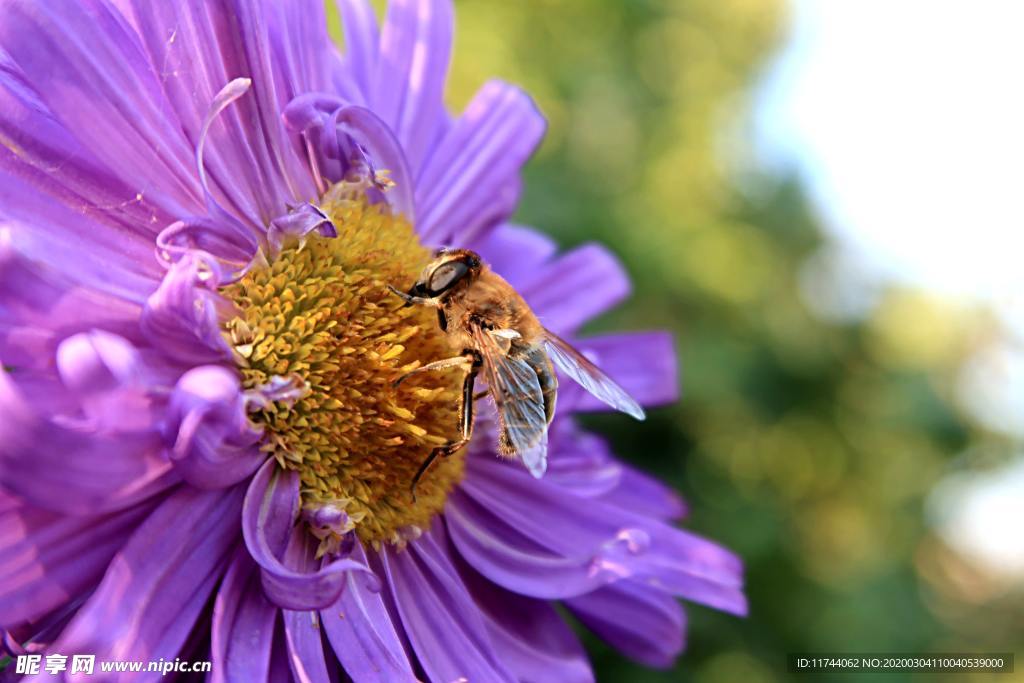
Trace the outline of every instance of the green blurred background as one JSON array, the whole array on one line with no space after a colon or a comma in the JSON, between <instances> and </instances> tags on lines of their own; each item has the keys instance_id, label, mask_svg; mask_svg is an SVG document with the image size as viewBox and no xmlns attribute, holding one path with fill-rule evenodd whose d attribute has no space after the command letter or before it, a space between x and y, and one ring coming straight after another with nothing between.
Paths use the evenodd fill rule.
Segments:
<instances>
[{"instance_id":1,"label":"green blurred background","mask_svg":"<svg viewBox=\"0 0 1024 683\"><path fill-rule=\"evenodd\" d=\"M486 79L495 76L523 85L551 121L548 136L529 167L518 220L548 232L567 248L588 240L600 240L621 256L636 283L633 298L591 330L670 328L676 335L685 395L679 405L655 411L643 425L612 416L588 421L616 442L619 454L678 487L692 507L687 526L734 549L745 559L751 614L742 620L691 606L688 647L673 671L646 671L596 641L588 641L600 681L684 681L726 683L845 679L787 673L785 654L800 651L1015 651L1024 657L1024 598L1021 587L963 559L929 528L925 498L950 471L984 471L1010 460L1014 443L982 428L956 407L954 383L979 337L998 327L988 312L908 288L885 288L868 314L853 322L830 322L814 317L801 296L800 275L825 238L798 179L728 164L747 155L753 88L785 38L789 18L783 0L457 0L457 33L448 101L457 112ZM1020 675L875 675L873 680L1024 680Z\"/></svg>"}]
</instances>

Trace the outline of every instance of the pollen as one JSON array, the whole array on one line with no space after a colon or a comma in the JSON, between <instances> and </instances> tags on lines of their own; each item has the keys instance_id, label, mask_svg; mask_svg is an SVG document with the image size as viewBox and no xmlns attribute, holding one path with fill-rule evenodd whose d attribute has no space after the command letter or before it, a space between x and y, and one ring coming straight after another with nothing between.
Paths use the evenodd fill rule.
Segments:
<instances>
[{"instance_id":1,"label":"pollen","mask_svg":"<svg viewBox=\"0 0 1024 683\"><path fill-rule=\"evenodd\" d=\"M287 377L304 389L285 400L268 400L250 418L264 427L263 448L285 469L299 472L303 508L340 507L360 540L377 548L384 542L400 544L427 527L431 518L442 510L448 494L464 473L463 453L438 459L418 485L414 501L410 489L415 473L432 449L456 438L462 375L456 370L415 375L395 388L395 379L423 364L453 355L432 309L406 305L387 286L408 287L429 255L407 220L390 212L385 205L367 202L365 195L334 186L319 208L335 223L337 237L324 237L314 233L284 246L222 291L237 309L223 331L233 348L244 386L254 391ZM321 550L339 539L322 540Z\"/></svg>"}]
</instances>

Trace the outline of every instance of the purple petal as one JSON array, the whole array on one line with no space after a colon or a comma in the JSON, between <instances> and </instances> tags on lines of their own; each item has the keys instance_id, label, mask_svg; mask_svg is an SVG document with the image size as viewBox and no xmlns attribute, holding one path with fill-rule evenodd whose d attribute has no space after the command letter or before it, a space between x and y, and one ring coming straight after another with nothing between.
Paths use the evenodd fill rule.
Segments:
<instances>
[{"instance_id":1,"label":"purple petal","mask_svg":"<svg viewBox=\"0 0 1024 683\"><path fill-rule=\"evenodd\" d=\"M312 572L304 573L288 568L278 557L286 547L298 514L299 492L299 478L295 472L278 470L275 460L269 459L261 468L253 479L246 495L242 518L242 528L247 546L254 559L261 567L262 583L268 598L280 607L295 610L317 609L336 602L344 587L347 571L372 572L364 565L349 558L338 559Z\"/></svg>"},{"instance_id":2,"label":"purple petal","mask_svg":"<svg viewBox=\"0 0 1024 683\"><path fill-rule=\"evenodd\" d=\"M113 559L100 585L79 611L51 649L56 652L94 652L98 659L129 659L140 660L173 659L185 643L228 564L238 538L238 520L243 492L241 487L225 491L202 492L183 487L166 499L137 530L125 546Z\"/></svg>"},{"instance_id":3,"label":"purple petal","mask_svg":"<svg viewBox=\"0 0 1024 683\"><path fill-rule=\"evenodd\" d=\"M322 642L317 612L282 610L291 668L295 680L305 683L328 683L331 679L328 669Z\"/></svg>"},{"instance_id":4,"label":"purple petal","mask_svg":"<svg viewBox=\"0 0 1024 683\"><path fill-rule=\"evenodd\" d=\"M351 174L354 162L360 159L363 154L354 141L338 132L338 116L342 108L350 105L346 100L337 96L323 93L306 93L289 102L284 111L283 116L286 125L291 131L304 136L309 147L320 182L324 184L338 182Z\"/></svg>"},{"instance_id":5,"label":"purple petal","mask_svg":"<svg viewBox=\"0 0 1024 683\"><path fill-rule=\"evenodd\" d=\"M514 206L508 204L518 193L518 177L520 170L543 136L545 122L530 98L519 89L493 80L480 90L457 121L439 142L418 176L417 203L420 209L419 232L427 244L468 244L485 228L507 218Z\"/></svg>"},{"instance_id":6,"label":"purple petal","mask_svg":"<svg viewBox=\"0 0 1024 683\"><path fill-rule=\"evenodd\" d=\"M272 54L263 5L246 0L227 0L228 14L234 19L240 48L236 54L243 64L242 72L252 79L255 102L256 129L261 134L262 144L252 146L269 154L264 166L273 177L278 199L273 205L277 210L269 216L264 216L264 222L282 213L285 205L296 200L309 200L317 195L307 164L296 153L299 148L297 139L289 140L280 115L285 106L297 93L276 88L273 76L272 60L279 60L282 55Z\"/></svg>"},{"instance_id":7,"label":"purple petal","mask_svg":"<svg viewBox=\"0 0 1024 683\"><path fill-rule=\"evenodd\" d=\"M274 630L278 609L265 598L259 580L258 568L244 547L238 547L218 591L214 606L211 634L211 658L213 665L210 680L214 683L228 683L232 681L272 682L269 676L270 659Z\"/></svg>"},{"instance_id":8,"label":"purple petal","mask_svg":"<svg viewBox=\"0 0 1024 683\"><path fill-rule=\"evenodd\" d=\"M533 480L518 468L491 458L469 459L467 476L462 490L538 545L566 558L589 560L592 571L643 580L675 595L732 613L745 614L747 608L742 589L742 565L735 555L708 541L654 519L604 503L599 499L581 499L543 481ZM490 564L483 564L476 569L500 584Z\"/></svg>"},{"instance_id":9,"label":"purple petal","mask_svg":"<svg viewBox=\"0 0 1024 683\"><path fill-rule=\"evenodd\" d=\"M323 647L317 611L296 611L284 609L282 614L291 669L296 680L305 683L328 683L329 678ZM316 544L306 529L299 527L293 530L289 544L285 554L285 564L294 571L305 574L316 571L322 562L314 559Z\"/></svg>"},{"instance_id":10,"label":"purple petal","mask_svg":"<svg viewBox=\"0 0 1024 683\"><path fill-rule=\"evenodd\" d=\"M593 557L566 557L540 546L528 537L460 491L456 491L450 496L445 515L451 538L459 552L474 568L493 582L519 594L544 599L560 599L584 594L619 578L617 574L605 571L594 571Z\"/></svg>"},{"instance_id":11,"label":"purple petal","mask_svg":"<svg viewBox=\"0 0 1024 683\"><path fill-rule=\"evenodd\" d=\"M122 432L116 420L106 416L48 414L47 407L55 411L64 407L54 403L68 401L65 390L51 382L32 384L26 380L18 385L11 373L0 371L0 478L0 485L31 503L48 509L73 514L95 514L125 508L162 490L177 480L162 457L158 433L151 424L126 423ZM127 391L124 404L131 408L122 414L145 421L148 407L144 398Z\"/></svg>"},{"instance_id":12,"label":"purple petal","mask_svg":"<svg viewBox=\"0 0 1024 683\"><path fill-rule=\"evenodd\" d=\"M173 360L190 365L231 361L231 352L221 332L219 306L223 306L216 289L221 280L220 267L216 262L204 257L200 251L187 255L172 264L159 288L149 297L140 319L141 328L154 345Z\"/></svg>"},{"instance_id":13,"label":"purple petal","mask_svg":"<svg viewBox=\"0 0 1024 683\"><path fill-rule=\"evenodd\" d=\"M551 444L552 457L545 478L546 482L565 489L577 496L588 498L606 495L620 487L624 466L612 457L610 449L606 441L595 435L580 430L552 429L554 438Z\"/></svg>"},{"instance_id":14,"label":"purple petal","mask_svg":"<svg viewBox=\"0 0 1024 683\"><path fill-rule=\"evenodd\" d=\"M504 224L484 235L481 240L472 245L497 274L501 276L519 290L521 284L529 283L535 271L542 267L557 252L557 245L550 237L529 227L510 224Z\"/></svg>"},{"instance_id":15,"label":"purple petal","mask_svg":"<svg viewBox=\"0 0 1024 683\"><path fill-rule=\"evenodd\" d=\"M137 305L80 286L52 269L31 261L12 245L9 234L0 229L0 357L9 367L50 369L60 340L76 332L98 327L126 335L135 334L138 341L137 321L140 309Z\"/></svg>"},{"instance_id":16,"label":"purple petal","mask_svg":"<svg viewBox=\"0 0 1024 683\"><path fill-rule=\"evenodd\" d=\"M293 148L285 147L286 137L267 100L277 100L271 68L262 57L268 48L269 39L260 19L254 16L248 2L242 14L230 2L158 3L133 0L129 14L160 76L166 95L190 140L205 142L202 167L208 174L208 188L215 202L228 208L230 212L253 228L260 228L284 210L286 203L296 199L289 182L297 183L294 191L312 193L314 189ZM203 133L211 104L229 81L247 78L257 83L254 92L216 116L216 122Z\"/></svg>"},{"instance_id":17,"label":"purple petal","mask_svg":"<svg viewBox=\"0 0 1024 683\"><path fill-rule=\"evenodd\" d=\"M112 514L88 516L69 516L40 509L22 503L0 491L0 628L8 629L22 622L35 620L86 593L99 582L113 555L123 546L130 535L155 506L155 501L143 503Z\"/></svg>"},{"instance_id":18,"label":"purple petal","mask_svg":"<svg viewBox=\"0 0 1024 683\"><path fill-rule=\"evenodd\" d=\"M442 545L446 541L439 526L435 525L434 529L409 544L405 551L397 552L388 545L382 550L381 559L406 633L428 677L435 681L453 681L462 678L472 681L511 681L516 680L498 658L478 608L459 577Z\"/></svg>"},{"instance_id":19,"label":"purple petal","mask_svg":"<svg viewBox=\"0 0 1024 683\"><path fill-rule=\"evenodd\" d=\"M271 654L270 670L268 678L269 683L290 683L295 680L292 673L289 654L287 644L282 625L279 624L275 629L274 642Z\"/></svg>"},{"instance_id":20,"label":"purple petal","mask_svg":"<svg viewBox=\"0 0 1024 683\"><path fill-rule=\"evenodd\" d=\"M646 666L661 668L670 668L684 645L685 614L676 599L654 588L632 581L622 581L582 596L568 600L566 604L585 625L622 653Z\"/></svg>"},{"instance_id":21,"label":"purple petal","mask_svg":"<svg viewBox=\"0 0 1024 683\"><path fill-rule=\"evenodd\" d=\"M124 385L136 382L140 375L140 355L133 345L122 337L100 330L92 330L88 332L70 336L61 343L56 352L57 369L65 386L78 395L108 391Z\"/></svg>"},{"instance_id":22,"label":"purple petal","mask_svg":"<svg viewBox=\"0 0 1024 683\"><path fill-rule=\"evenodd\" d=\"M370 110L359 107L345 107L338 113L338 131L348 136L367 153L375 170L388 170L395 185L384 196L394 211L412 222L415 217L415 209L413 177L401 146L386 125Z\"/></svg>"},{"instance_id":23,"label":"purple petal","mask_svg":"<svg viewBox=\"0 0 1024 683\"><path fill-rule=\"evenodd\" d=\"M62 414L53 417L68 427L77 427L88 433L125 434L132 433L145 434L156 430L163 400L153 396L162 392L168 371L159 363L153 364L153 355L138 349L126 339L103 330L94 329L68 337L58 344L56 355L56 370L63 388L48 384L50 377L45 373L39 373L37 389L48 388L62 393L67 402L52 395L36 403L37 410L48 400L57 399L50 408ZM16 370L15 378L27 379L31 373Z\"/></svg>"},{"instance_id":24,"label":"purple petal","mask_svg":"<svg viewBox=\"0 0 1024 683\"><path fill-rule=\"evenodd\" d=\"M173 390L167 413L165 435L170 458L180 476L191 484L200 488L220 488L234 484L250 476L267 457L256 445L263 433L249 422L246 411L246 401L235 373L221 366L201 366L184 373Z\"/></svg>"},{"instance_id":25,"label":"purple petal","mask_svg":"<svg viewBox=\"0 0 1024 683\"><path fill-rule=\"evenodd\" d=\"M677 520L685 516L687 512L686 504L674 490L649 475L619 462L621 474L618 485L603 496L603 500L622 509L627 510L643 515L665 520Z\"/></svg>"},{"instance_id":26,"label":"purple petal","mask_svg":"<svg viewBox=\"0 0 1024 683\"><path fill-rule=\"evenodd\" d=\"M407 156L410 167L414 172L418 171L437 134L444 115L443 94L451 48L454 19L451 0L391 0L382 32L374 82L375 88L371 102L372 108L395 134Z\"/></svg>"},{"instance_id":27,"label":"purple petal","mask_svg":"<svg viewBox=\"0 0 1024 683\"><path fill-rule=\"evenodd\" d=\"M344 59L345 68L350 77L356 84L362 99L357 103L364 104L369 101L372 90L373 77L377 64L379 48L379 35L376 18L373 9L366 0L335 0L341 16L346 49Z\"/></svg>"},{"instance_id":28,"label":"purple petal","mask_svg":"<svg viewBox=\"0 0 1024 683\"><path fill-rule=\"evenodd\" d=\"M233 281L251 263L260 245L254 234L243 227L234 219L227 220L198 216L176 221L160 232L156 239L157 256L167 264L176 263L186 256L198 253L198 257L217 262L227 267L225 277Z\"/></svg>"},{"instance_id":29,"label":"purple petal","mask_svg":"<svg viewBox=\"0 0 1024 683\"><path fill-rule=\"evenodd\" d=\"M469 588L482 615L499 659L512 673L516 680L543 683L586 683L595 679L581 643L550 603L507 592L485 579L466 566L460 573Z\"/></svg>"},{"instance_id":30,"label":"purple petal","mask_svg":"<svg viewBox=\"0 0 1024 683\"><path fill-rule=\"evenodd\" d=\"M195 150L195 161L207 208L212 218L232 232L244 233L246 229L242 222L218 201L212 190L210 180L205 161L206 147L212 125L227 109L252 89L252 79L240 77L230 81L216 93L211 101L200 130ZM273 195L271 189L263 199L269 200L269 204L264 204L260 216L244 216L261 228L266 221L266 214L273 215L281 212L281 204L288 201L289 196L287 191L275 187L278 191L278 196Z\"/></svg>"},{"instance_id":31,"label":"purple petal","mask_svg":"<svg viewBox=\"0 0 1024 683\"><path fill-rule=\"evenodd\" d=\"M0 301L0 351L8 365L29 365L38 360L49 368L58 339L93 328L102 328L138 342L137 321L140 309L134 302L83 286L52 266L53 261L34 260L24 253L20 241L16 247L11 232L0 223Z\"/></svg>"},{"instance_id":32,"label":"purple petal","mask_svg":"<svg viewBox=\"0 0 1024 683\"><path fill-rule=\"evenodd\" d=\"M404 681L410 683L417 680L398 632L400 626L395 625L379 590L374 590L363 577L356 573L351 573L347 576L345 589L338 602L321 610L320 617L327 636L347 675L358 683ZM358 541L352 555L357 560L367 564L365 552Z\"/></svg>"},{"instance_id":33,"label":"purple petal","mask_svg":"<svg viewBox=\"0 0 1024 683\"><path fill-rule=\"evenodd\" d=\"M646 406L666 405L675 402L679 396L679 384L677 363L672 336L667 332L634 332L606 335L576 340L570 342L595 363L640 403ZM559 407L572 411L605 411L609 408L602 402L571 381L560 384Z\"/></svg>"},{"instance_id":34,"label":"purple petal","mask_svg":"<svg viewBox=\"0 0 1024 683\"><path fill-rule=\"evenodd\" d=\"M403 150L386 124L367 108L349 105L339 98L319 93L311 93L294 99L285 109L284 118L290 128L304 135L317 150L318 165L323 176L332 182L342 180L354 173L367 174L387 170L395 185L383 196L394 211L410 220L414 217L414 190L412 178Z\"/></svg>"},{"instance_id":35,"label":"purple petal","mask_svg":"<svg viewBox=\"0 0 1024 683\"><path fill-rule=\"evenodd\" d=\"M321 236L330 238L337 237L337 229L331 219L320 209L311 203L305 203L293 209L286 214L273 220L269 229L267 238L272 250L277 253L287 242L294 240L304 241L309 234L315 232Z\"/></svg>"},{"instance_id":36,"label":"purple petal","mask_svg":"<svg viewBox=\"0 0 1024 683\"><path fill-rule=\"evenodd\" d=\"M171 110L137 37L114 8L104 2L97 0L60 6L5 2L1 10L5 20L0 25L0 42L53 114L87 149L125 182L143 192L172 215L190 215L201 207L201 195L191 161L192 149L175 120L167 115Z\"/></svg>"},{"instance_id":37,"label":"purple petal","mask_svg":"<svg viewBox=\"0 0 1024 683\"><path fill-rule=\"evenodd\" d=\"M295 94L326 87L326 60L332 48L326 37L321 5L310 0L285 3L256 3L243 0L224 0L202 3L151 3L135 0L130 14L156 68L160 70L167 95L191 140L206 140L206 135L200 132L210 104L229 81L243 79L253 83L252 92L215 117L218 122L210 129L203 167L209 170L209 187L215 200L252 227L261 228L293 201L311 199L317 194L299 139L286 133L277 114Z\"/></svg>"},{"instance_id":38,"label":"purple petal","mask_svg":"<svg viewBox=\"0 0 1024 683\"><path fill-rule=\"evenodd\" d=\"M266 18L270 34L270 49L272 65L277 69L277 89L282 102L307 92L322 92L329 87L328 68L328 58L333 44L328 36L324 0L293 0L289 2L265 3L264 10L269 14Z\"/></svg>"},{"instance_id":39,"label":"purple petal","mask_svg":"<svg viewBox=\"0 0 1024 683\"><path fill-rule=\"evenodd\" d=\"M158 74L165 97L189 140L198 141L203 138L201 128L214 98L224 85L240 74L229 68L221 49L221 41L230 43L235 36L224 2L186 3L153 3L142 0L125 0L123 11L135 29L153 67ZM211 189L216 198L253 223L258 222L261 209L269 195L266 190L269 182L257 160L257 153L252 147L251 137L259 138L259 133L244 125L238 111L231 111L218 118L218 124L211 133L204 155L204 167L209 170ZM191 160L193 174L196 165Z\"/></svg>"},{"instance_id":40,"label":"purple petal","mask_svg":"<svg viewBox=\"0 0 1024 683\"><path fill-rule=\"evenodd\" d=\"M630 290L628 278L620 262L605 248L596 244L584 245L562 255L537 271L529 282L520 285L520 291L545 326L560 334L574 331L583 323L614 306L627 296Z\"/></svg>"},{"instance_id":41,"label":"purple petal","mask_svg":"<svg viewBox=\"0 0 1024 683\"><path fill-rule=\"evenodd\" d=\"M0 146L0 214L12 222L25 224L21 236L34 255L53 263L61 255L72 256L64 261L65 269L99 275L89 281L99 285L128 280L136 293L147 291L161 274L159 266L148 257L155 233L174 216L154 205L150 193L140 193L138 188L119 179L75 139L54 119L15 65L0 50L0 136L7 142ZM94 256L95 261L74 258L85 249Z\"/></svg>"}]
</instances>

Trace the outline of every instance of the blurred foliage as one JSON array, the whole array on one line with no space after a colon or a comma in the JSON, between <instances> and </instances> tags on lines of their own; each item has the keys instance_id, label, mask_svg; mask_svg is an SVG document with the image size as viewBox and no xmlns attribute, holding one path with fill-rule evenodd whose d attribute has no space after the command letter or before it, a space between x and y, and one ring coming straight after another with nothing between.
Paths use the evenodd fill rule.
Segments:
<instances>
[{"instance_id":1,"label":"blurred foliage","mask_svg":"<svg viewBox=\"0 0 1024 683\"><path fill-rule=\"evenodd\" d=\"M745 621L691 605L688 649L673 672L647 671L595 641L588 643L601 681L688 681L730 683L787 680L785 653L803 651L1011 651L1024 641L1024 599L996 589L931 535L923 518L923 499L951 464L1009 450L995 435L983 433L957 410L952 391L959 366L989 322L984 315L913 291L883 290L864 318L842 322L820 320L803 302L824 284L807 277L806 262L820 252L824 238L798 181L751 170L747 140L752 85L784 37L786 6L775 0L460 0L449 100L456 112L488 77L498 77L522 84L551 121L545 144L526 171L526 187L518 219L553 234L565 248L593 239L619 253L635 280L634 298L592 329L669 328L676 332L685 396L678 406L656 410L643 426L613 415L587 420L616 443L619 453L678 487L692 504L688 526L736 550L745 559L752 613ZM926 680L989 680L931 675Z\"/></svg>"}]
</instances>

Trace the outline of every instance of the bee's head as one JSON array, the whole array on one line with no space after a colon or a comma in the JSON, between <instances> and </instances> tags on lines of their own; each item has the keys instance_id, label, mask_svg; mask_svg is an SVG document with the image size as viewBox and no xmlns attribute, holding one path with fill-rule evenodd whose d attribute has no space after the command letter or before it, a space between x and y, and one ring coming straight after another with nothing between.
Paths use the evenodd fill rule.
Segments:
<instances>
[{"instance_id":1,"label":"bee's head","mask_svg":"<svg viewBox=\"0 0 1024 683\"><path fill-rule=\"evenodd\" d=\"M482 267L482 262L478 254L470 250L462 249L440 248L434 252L432 260L424 269L419 279L409 292L410 295L432 298L440 296L450 291L459 284L472 282L479 273Z\"/></svg>"}]
</instances>

